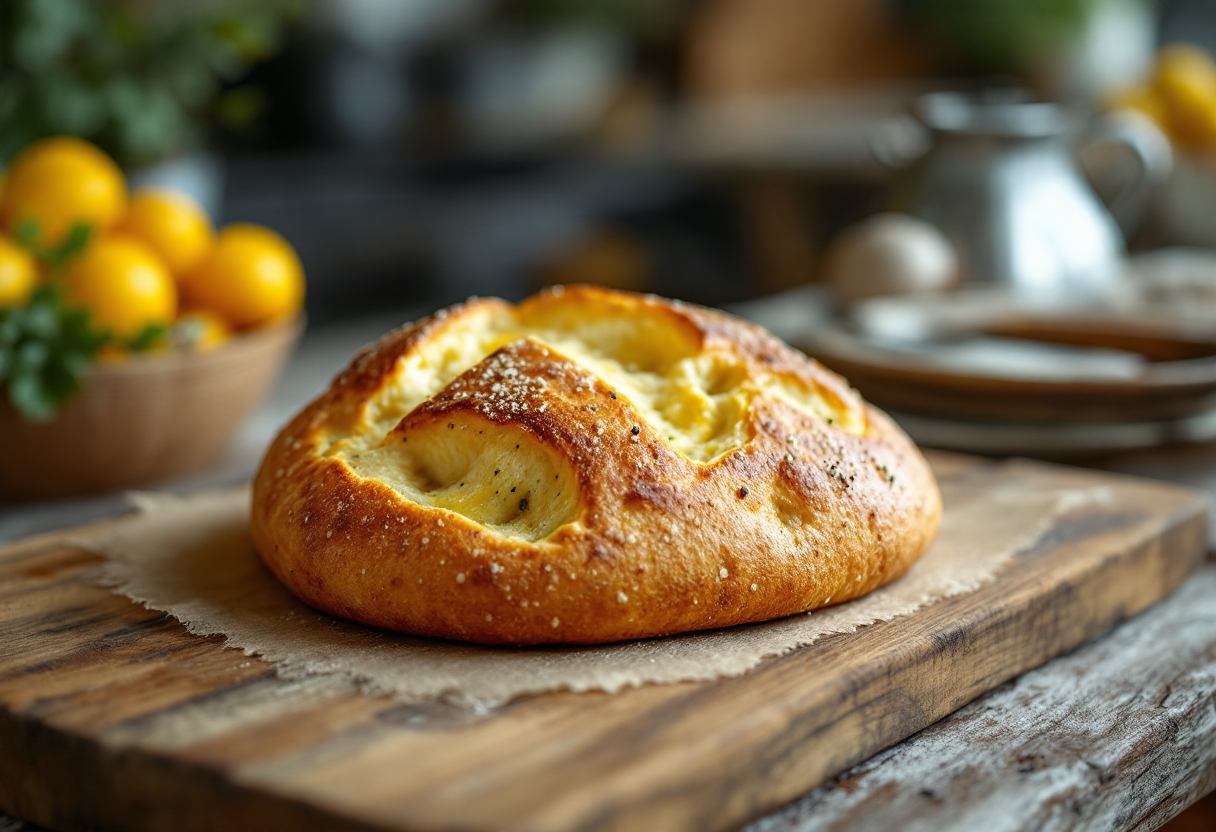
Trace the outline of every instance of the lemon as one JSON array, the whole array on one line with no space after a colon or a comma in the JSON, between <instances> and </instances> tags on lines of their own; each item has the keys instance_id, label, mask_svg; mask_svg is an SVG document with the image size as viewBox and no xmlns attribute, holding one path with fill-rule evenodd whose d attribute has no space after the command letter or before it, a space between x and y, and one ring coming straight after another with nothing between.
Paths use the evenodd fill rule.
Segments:
<instances>
[{"instance_id":1,"label":"lemon","mask_svg":"<svg viewBox=\"0 0 1216 832\"><path fill-rule=\"evenodd\" d=\"M209 217L199 204L186 194L170 190L148 189L136 192L131 199L126 212L117 229L142 241L161 257L179 283L187 278L214 244L214 232Z\"/></svg>"},{"instance_id":2,"label":"lemon","mask_svg":"<svg viewBox=\"0 0 1216 832\"><path fill-rule=\"evenodd\" d=\"M11 231L26 220L38 223L40 243L50 246L58 245L76 223L85 223L100 231L109 228L122 216L126 202L126 184L121 170L105 153L84 140L68 137L56 137L35 142L17 156L8 172L0 200L0 216Z\"/></svg>"},{"instance_id":3,"label":"lemon","mask_svg":"<svg viewBox=\"0 0 1216 832\"><path fill-rule=\"evenodd\" d=\"M251 224L233 224L221 229L214 245L186 284L186 291L194 305L216 314L234 327L240 328L276 322L294 316L302 306L305 287L303 269L293 248L277 233L267 228Z\"/></svg>"},{"instance_id":4,"label":"lemon","mask_svg":"<svg viewBox=\"0 0 1216 832\"><path fill-rule=\"evenodd\" d=\"M35 287L37 280L37 269L35 261L31 254L11 240L0 237L0 309L24 305Z\"/></svg>"},{"instance_id":5,"label":"lemon","mask_svg":"<svg viewBox=\"0 0 1216 832\"><path fill-rule=\"evenodd\" d=\"M1153 86L1163 105L1171 137L1181 144L1189 146L1205 146L1216 144L1216 65L1202 48L1185 44L1175 44L1163 48L1159 54Z\"/></svg>"},{"instance_id":6,"label":"lemon","mask_svg":"<svg viewBox=\"0 0 1216 832\"><path fill-rule=\"evenodd\" d=\"M231 330L227 323L214 314L201 310L194 310L182 314L172 326L170 340L174 347L189 352L205 352L220 347L232 337Z\"/></svg>"},{"instance_id":7,"label":"lemon","mask_svg":"<svg viewBox=\"0 0 1216 832\"><path fill-rule=\"evenodd\" d=\"M169 326L176 314L178 298L174 282L167 267L146 245L132 238L121 236L113 236L96 241L70 266L66 278L67 297L70 302L89 311L95 328L121 338L131 339L153 325Z\"/></svg>"}]
</instances>

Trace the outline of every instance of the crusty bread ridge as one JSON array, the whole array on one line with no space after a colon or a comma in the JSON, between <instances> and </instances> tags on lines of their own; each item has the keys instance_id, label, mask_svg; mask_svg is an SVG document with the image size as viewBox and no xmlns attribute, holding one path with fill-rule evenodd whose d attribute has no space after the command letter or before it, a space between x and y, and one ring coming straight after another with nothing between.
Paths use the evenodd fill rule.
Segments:
<instances>
[{"instance_id":1,"label":"crusty bread ridge","mask_svg":"<svg viewBox=\"0 0 1216 832\"><path fill-rule=\"evenodd\" d=\"M273 441L253 485L252 532L259 551L272 572L304 602L335 615L406 633L499 644L600 643L768 620L859 597L901 575L931 542L940 521L941 501L931 470L909 439L838 377L753 325L715 311L652 297L581 287L545 291L515 306L493 299L472 300L389 334L366 349Z\"/></svg>"}]
</instances>

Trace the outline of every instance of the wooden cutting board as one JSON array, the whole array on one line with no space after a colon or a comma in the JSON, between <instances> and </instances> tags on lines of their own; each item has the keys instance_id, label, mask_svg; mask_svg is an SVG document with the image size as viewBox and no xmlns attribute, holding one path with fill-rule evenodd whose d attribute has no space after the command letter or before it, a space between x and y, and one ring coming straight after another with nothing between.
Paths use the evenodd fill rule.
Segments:
<instances>
[{"instance_id":1,"label":"wooden cutting board","mask_svg":"<svg viewBox=\"0 0 1216 832\"><path fill-rule=\"evenodd\" d=\"M829 637L733 679L638 688L615 695L560 693L529 697L488 713L473 713L440 703L406 706L318 680L283 682L265 662L222 647L217 639L191 636L175 621L80 580L99 558L51 536L0 550L0 809L54 829L196 830L219 829L397 830L728 829L773 809L1011 678L1072 648L1158 600L1178 585L1205 555L1205 500L1196 493L1149 481L1093 473L1113 498L1060 519L1048 535L980 590L847 635ZM944 455L932 458L941 478L972 477L988 486L1016 487L1026 462L1015 466ZM1054 477L1065 470L1041 466Z\"/></svg>"}]
</instances>

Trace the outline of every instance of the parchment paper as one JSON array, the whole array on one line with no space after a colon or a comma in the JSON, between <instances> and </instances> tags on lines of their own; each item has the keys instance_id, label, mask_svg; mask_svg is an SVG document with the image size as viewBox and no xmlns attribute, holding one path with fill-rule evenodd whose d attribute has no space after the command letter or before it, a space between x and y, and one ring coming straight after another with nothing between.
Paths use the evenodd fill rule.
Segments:
<instances>
[{"instance_id":1,"label":"parchment paper","mask_svg":"<svg viewBox=\"0 0 1216 832\"><path fill-rule=\"evenodd\" d=\"M295 679L316 674L334 674L375 694L389 694L406 703L440 698L478 710L496 706L522 695L562 689L618 691L628 686L709 679L746 673L768 657L779 656L828 634L852 632L865 625L905 615L940 599L972 591L991 579L1015 555L1033 546L1060 514L1111 498L1107 488L1090 484L1063 485L1028 468L1019 479L981 473L949 480L943 486L945 510L941 532L929 551L904 577L862 599L819 611L757 625L598 647L505 649L484 647L395 635L320 614L295 599L260 562L247 531L248 491L243 487L182 498L150 494L132 495L139 512L94 536L73 542L108 556L96 580L146 607L171 614L196 635L224 635L225 644L270 662L283 678Z\"/></svg>"}]
</instances>

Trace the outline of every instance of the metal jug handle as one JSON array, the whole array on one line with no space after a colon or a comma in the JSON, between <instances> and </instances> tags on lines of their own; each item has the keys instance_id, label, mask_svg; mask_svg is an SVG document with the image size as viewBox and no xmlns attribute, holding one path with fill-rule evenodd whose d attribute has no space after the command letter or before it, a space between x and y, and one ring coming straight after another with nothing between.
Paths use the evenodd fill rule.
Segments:
<instances>
[{"instance_id":1,"label":"metal jug handle","mask_svg":"<svg viewBox=\"0 0 1216 832\"><path fill-rule=\"evenodd\" d=\"M1077 152L1077 162L1095 191L1107 206L1126 237L1130 239L1140 224L1155 190L1168 176L1173 166L1173 156L1169 140L1159 128L1145 116L1132 112L1119 112L1098 116Z\"/></svg>"}]
</instances>

